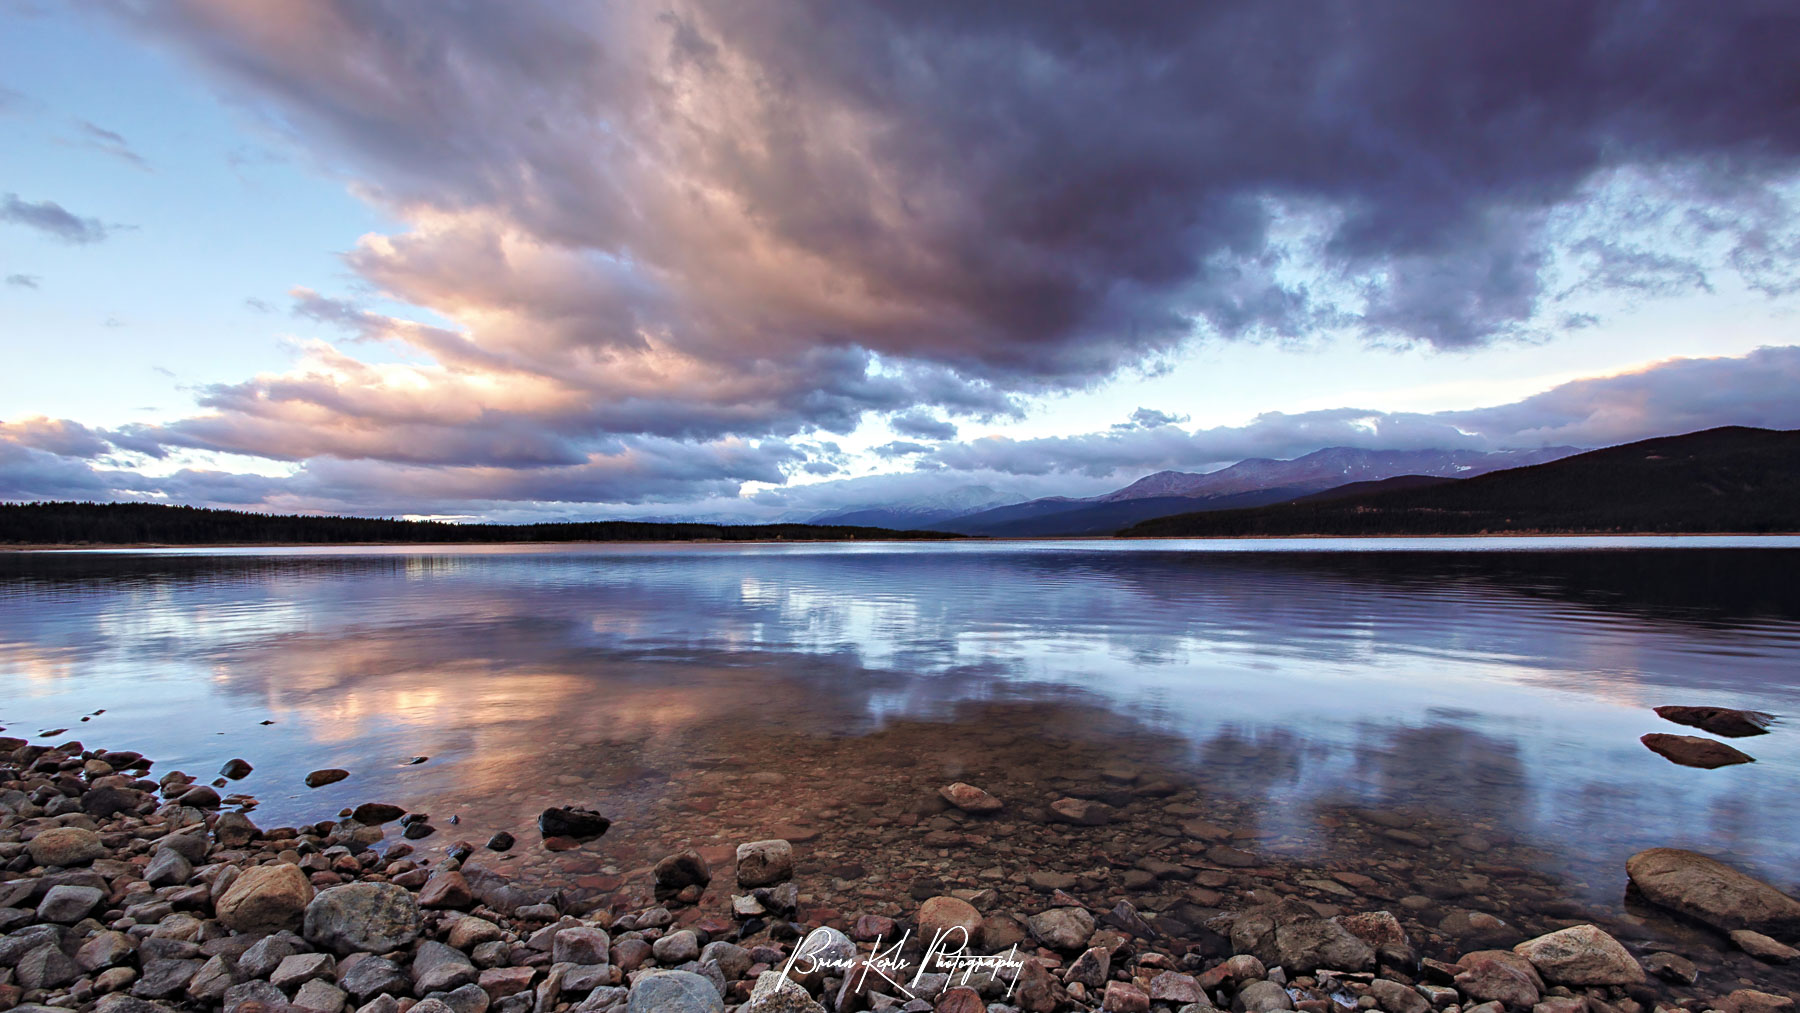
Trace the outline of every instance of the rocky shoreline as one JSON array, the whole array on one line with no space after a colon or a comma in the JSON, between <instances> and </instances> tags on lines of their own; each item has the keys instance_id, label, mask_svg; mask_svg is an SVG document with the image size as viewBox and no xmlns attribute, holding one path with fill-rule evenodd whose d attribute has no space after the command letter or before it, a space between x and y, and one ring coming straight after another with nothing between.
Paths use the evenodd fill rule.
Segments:
<instances>
[{"instance_id":1,"label":"rocky shoreline","mask_svg":"<svg viewBox=\"0 0 1800 1013\"><path fill-rule=\"evenodd\" d=\"M560 1010L689 1013L885 1010L1008 1013L1298 1010L1307 1013L1623 1013L1791 1011L1800 902L1732 868L1695 853L1660 847L1634 855L1625 871L1637 900L1678 918L1703 942L1684 954L1594 923L1564 903L1529 927L1460 908L1433 925L1419 920L1434 902L1363 873L1272 868L1226 829L1191 817L1168 842L1118 868L1117 884L1040 865L1017 890L918 881L908 897L834 897L824 905L800 841L746 838L732 848L675 848L602 900L552 887L529 874L501 875L516 848L551 853L603 838L610 819L572 804L544 811L535 844L499 832L481 848L459 840L431 850L413 842L440 836L424 814L370 801L312 825L261 828L249 817L256 801L178 772L152 775L153 762L134 752L0 741L0 1009L149 1013L167 1009L384 1013L552 1013ZM959 781L916 803L928 817L914 844L941 854L1004 827L1020 804ZM1117 806L1169 797L1174 788L1119 774L1116 799L1056 797L1039 815L1074 832L1105 825ZM1461 875L1460 891L1477 895L1520 871L1491 861ZM1397 841L1429 827L1381 827ZM238 760L220 774L248 772Z\"/></svg>"}]
</instances>

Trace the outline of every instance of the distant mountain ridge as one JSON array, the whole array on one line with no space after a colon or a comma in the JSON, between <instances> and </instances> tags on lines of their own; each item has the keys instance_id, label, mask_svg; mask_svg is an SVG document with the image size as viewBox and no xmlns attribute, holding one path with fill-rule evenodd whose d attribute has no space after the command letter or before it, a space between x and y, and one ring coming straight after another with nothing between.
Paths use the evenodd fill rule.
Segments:
<instances>
[{"instance_id":1,"label":"distant mountain ridge","mask_svg":"<svg viewBox=\"0 0 1800 1013\"><path fill-rule=\"evenodd\" d=\"M1456 481L1434 482L1429 478L1384 482L1368 491L1349 490L1256 508L1193 512L1144 521L1119 533L1131 537L1190 537L1521 533L1800 532L1800 431L1724 427L1677 436L1646 440Z\"/></svg>"},{"instance_id":2,"label":"distant mountain ridge","mask_svg":"<svg viewBox=\"0 0 1800 1013\"><path fill-rule=\"evenodd\" d=\"M1327 448L1289 460L1251 458L1209 473L1157 472L1119 490L1094 498L1100 502L1169 496L1208 497L1241 493L1277 487L1313 487L1321 490L1359 481L1377 480L1404 475L1421 475L1456 478L1547 462L1583 452L1581 448L1567 446L1532 450L1507 450L1488 452L1469 450L1373 450L1345 447Z\"/></svg>"},{"instance_id":3,"label":"distant mountain ridge","mask_svg":"<svg viewBox=\"0 0 1800 1013\"><path fill-rule=\"evenodd\" d=\"M1017 498L984 485L964 485L941 493L900 504L832 510L817 514L807 520L813 524L850 525L905 529L917 529L939 522L1008 503L1016 502Z\"/></svg>"},{"instance_id":4,"label":"distant mountain ridge","mask_svg":"<svg viewBox=\"0 0 1800 1013\"><path fill-rule=\"evenodd\" d=\"M913 523L931 529L973 535L1008 537L1069 536L1107 534L1134 523L1195 510L1235 509L1279 503L1353 483L1385 480L1408 475L1452 479L1555 460L1582 452L1581 448L1567 447L1489 452L1466 450L1371 450L1333 446L1288 461L1253 457L1210 473L1158 472L1110 493L1083 499L1055 497L1016 503L939 520Z\"/></svg>"}]
</instances>

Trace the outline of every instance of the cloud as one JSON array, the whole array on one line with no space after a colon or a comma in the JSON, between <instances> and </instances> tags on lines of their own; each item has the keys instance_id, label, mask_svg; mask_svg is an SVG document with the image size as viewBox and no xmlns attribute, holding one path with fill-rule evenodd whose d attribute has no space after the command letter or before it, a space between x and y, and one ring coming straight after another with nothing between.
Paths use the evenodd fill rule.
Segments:
<instances>
[{"instance_id":1,"label":"cloud","mask_svg":"<svg viewBox=\"0 0 1800 1013\"><path fill-rule=\"evenodd\" d=\"M94 458L110 452L111 446L103 433L69 420L54 420L40 416L8 422L0 422L0 442L46 451L60 456L79 458Z\"/></svg>"},{"instance_id":2,"label":"cloud","mask_svg":"<svg viewBox=\"0 0 1800 1013\"><path fill-rule=\"evenodd\" d=\"M1124 423L1116 423L1111 427L1115 430L1151 429L1180 424L1189 421L1190 415L1177 415L1139 406Z\"/></svg>"},{"instance_id":3,"label":"cloud","mask_svg":"<svg viewBox=\"0 0 1800 1013\"><path fill-rule=\"evenodd\" d=\"M1792 17L1741 5L1712 11L1667 4L1447 6L1238 3L1197 5L859 4L652 2L479 6L181 0L153 8L113 5L132 29L172 44L304 143L350 168L361 192L405 228L364 238L346 259L362 279L391 299L432 309L446 328L344 318L338 324L434 360L448 376L526 377L591 407L542 423L558 432L641 433L696 439L852 430L865 415L932 407L953 418L1013 415L1020 396L1087 387L1124 368L1150 368L1191 340L1344 335L1452 350L1548 334L1587 311L1566 301L1601 292L1645 297L1702 288L1721 270L1778 291L1800 260L1791 195L1800 153L1789 119L1800 70L1789 57L1800 30ZM1660 229L1703 235L1701 245L1646 246L1621 236Z\"/></svg>"},{"instance_id":4,"label":"cloud","mask_svg":"<svg viewBox=\"0 0 1800 1013\"><path fill-rule=\"evenodd\" d=\"M886 417L897 438L872 456L947 475L1034 476L1047 486L1331 445L1583 442L1656 425L1629 397L1661 399L1672 420L1722 417L1649 381L1627 396L1622 380L1477 414L1405 415L1349 407L1188 433L1181 417L1144 408L1108 431L1052 439L954 441L969 423L1019 418L1032 399L1162 367L1194 340L1344 340L1458 351L1591 325L1610 303L1709 291L1728 277L1779 298L1800 287L1800 139L1791 128L1800 18L1746 4L1709 9L1639 0L1606 5L1244 2L1196 5L1001 3L732 4L686 0L426 6L369 0L176 0L154 5L107 3L126 30L170 47L312 158L331 165L389 226L343 253L355 296L295 288L289 309L313 333L287 368L199 389L193 415L108 434L122 452L209 462L237 454L290 469L274 479L191 469L156 485L166 495L261 497L256 503L523 510L528 503L654 504L729 498L738 486L853 467L816 442ZM0 218L73 242L97 242L117 226L7 194ZM116 132L84 123L92 142L132 150Z\"/></svg>"},{"instance_id":5,"label":"cloud","mask_svg":"<svg viewBox=\"0 0 1800 1013\"><path fill-rule=\"evenodd\" d=\"M290 474L272 476L190 468L159 477L99 463L123 454L169 455L168 430L94 430L66 420L30 419L0 425L0 498L142 498L282 511L370 514L463 514L519 520L572 516L728 517L748 521L805 517L827 510L939 497L976 485L996 499L1094 495L1161 469L1206 471L1249 457L1292 458L1332 445L1377 449L1528 449L1552 446L1596 447L1728 424L1800 430L1800 346L1769 347L1735 358L1677 358L1624 373L1569 382L1509 404L1437 413L1409 413L1350 407L1293 414L1266 413L1241 426L1187 430L1170 423L1032 440L994 438L930 445L896 440L872 450L877 459L913 461L911 471L786 486L790 474L840 474L850 458L836 442L725 439L708 443L649 437L619 438L609 450L521 464L517 447L503 447L490 463L450 464L443 457L481 457L482 447L422 448L412 462L322 455L295 457ZM771 486L740 496L747 482Z\"/></svg>"},{"instance_id":6,"label":"cloud","mask_svg":"<svg viewBox=\"0 0 1800 1013\"><path fill-rule=\"evenodd\" d=\"M1597 447L1726 425L1800 430L1800 347L1766 347L1739 358L1671 359L1635 371L1569 382L1508 405L1433 413L1388 412L1363 408L1343 408L1297 413L1266 412L1245 425L1185 431L1177 427L1129 428L1071 436L1021 440L995 437L938 446L920 460L923 465L954 471L1026 475L1136 476L1162 469L1205 471L1249 457L1288 459L1332 445L1376 449L1468 449L1485 451L1563 446Z\"/></svg>"},{"instance_id":7,"label":"cloud","mask_svg":"<svg viewBox=\"0 0 1800 1013\"><path fill-rule=\"evenodd\" d=\"M908 441L892 441L876 447L871 451L879 457L886 459L891 459L928 453L932 450L931 446Z\"/></svg>"},{"instance_id":8,"label":"cloud","mask_svg":"<svg viewBox=\"0 0 1800 1013\"><path fill-rule=\"evenodd\" d=\"M139 153L135 151L121 134L83 119L76 122L85 144L143 170L150 171L150 165Z\"/></svg>"},{"instance_id":9,"label":"cloud","mask_svg":"<svg viewBox=\"0 0 1800 1013\"><path fill-rule=\"evenodd\" d=\"M958 427L953 423L935 418L923 411L913 411L889 418L889 425L896 434L924 439L941 440L954 439L958 432Z\"/></svg>"},{"instance_id":10,"label":"cloud","mask_svg":"<svg viewBox=\"0 0 1800 1013\"><path fill-rule=\"evenodd\" d=\"M15 193L6 193L0 200L0 220L32 228L67 242L82 244L98 242L107 238L114 227L106 224L97 219L77 216L52 201L31 202L22 200Z\"/></svg>"},{"instance_id":11,"label":"cloud","mask_svg":"<svg viewBox=\"0 0 1800 1013\"><path fill-rule=\"evenodd\" d=\"M16 273L5 276L5 282L8 286L31 289L39 289L41 280L41 276L20 273Z\"/></svg>"}]
</instances>

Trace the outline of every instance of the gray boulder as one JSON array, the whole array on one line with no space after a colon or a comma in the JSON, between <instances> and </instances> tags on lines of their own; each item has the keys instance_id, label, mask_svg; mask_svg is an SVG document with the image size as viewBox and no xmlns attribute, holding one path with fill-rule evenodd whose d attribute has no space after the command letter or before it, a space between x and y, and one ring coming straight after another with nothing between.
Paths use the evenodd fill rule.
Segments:
<instances>
[{"instance_id":1,"label":"gray boulder","mask_svg":"<svg viewBox=\"0 0 1800 1013\"><path fill-rule=\"evenodd\" d=\"M37 915L41 920L62 924L72 924L87 916L104 899L104 892L94 887L59 885L53 887L47 892L37 908Z\"/></svg>"},{"instance_id":2,"label":"gray boulder","mask_svg":"<svg viewBox=\"0 0 1800 1013\"><path fill-rule=\"evenodd\" d=\"M676 971L652 971L641 975L631 987L627 1007L628 1013L723 1013L723 1003L713 984L704 977L690 972Z\"/></svg>"},{"instance_id":3,"label":"gray boulder","mask_svg":"<svg viewBox=\"0 0 1800 1013\"><path fill-rule=\"evenodd\" d=\"M422 923L421 911L414 897L404 888L391 883L358 882L329 888L321 892L306 906L302 933L308 942L344 955L357 951L383 953L407 946L418 937Z\"/></svg>"}]
</instances>

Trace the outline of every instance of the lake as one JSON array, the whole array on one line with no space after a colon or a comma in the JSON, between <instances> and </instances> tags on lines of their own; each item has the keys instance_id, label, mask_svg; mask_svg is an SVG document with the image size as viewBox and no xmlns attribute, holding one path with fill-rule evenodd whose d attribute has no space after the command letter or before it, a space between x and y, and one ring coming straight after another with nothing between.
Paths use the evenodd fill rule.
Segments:
<instances>
[{"instance_id":1,"label":"lake","mask_svg":"<svg viewBox=\"0 0 1800 1013\"><path fill-rule=\"evenodd\" d=\"M1585 911L1625 931L1678 932L1623 905L1625 857L1664 844L1711 853L1788 890L1800 865L1800 738L1791 719L1768 735L1732 741L1758 762L1710 771L1675 766L1638 742L1645 732L1691 733L1652 714L1656 704L1712 704L1800 715L1800 538L1713 538L613 545L23 553L0 554L0 722L8 735L144 751L158 766L210 777L233 756L256 768L232 788L255 795L262 826L332 818L342 806L380 799L431 813L435 847L508 829L522 847L484 860L620 905L647 891L642 867L674 849L787 835L802 847L802 881L817 906L896 911L935 888L990 887L1025 906L1031 871L1053 870L1096 901L1129 890L1140 908L1191 921L1258 884L1239 875L1129 874L1149 854L1196 856L1195 868L1280 867L1282 889L1333 902L1329 871L1370 875L1348 908L1404 898L1422 930L1461 935L1457 912L1489 911L1522 925ZM534 846L537 810L556 804L592 805L616 821L602 840L559 855ZM980 785L1008 803L997 821L944 810L935 789L957 779ZM1098 828L1044 822L1044 806L1064 795L1103 802L1114 818ZM350 779L312 791L301 777L321 766L349 769Z\"/></svg>"}]
</instances>

